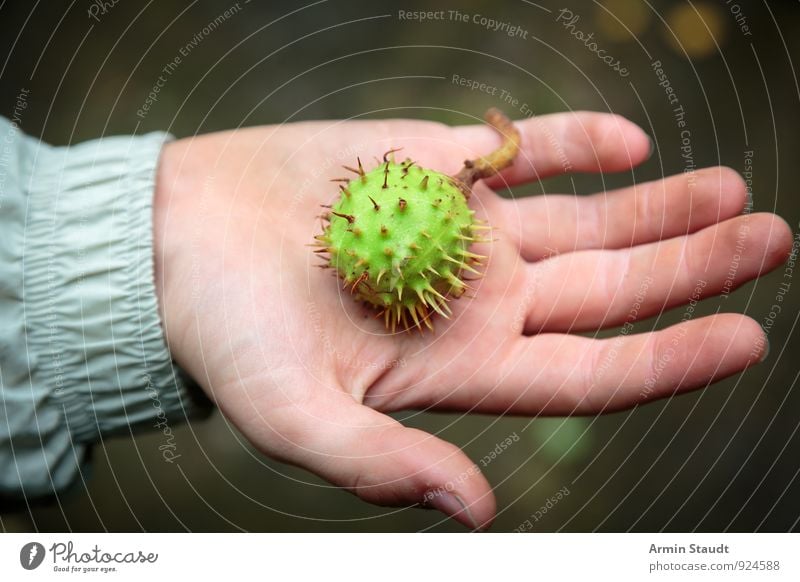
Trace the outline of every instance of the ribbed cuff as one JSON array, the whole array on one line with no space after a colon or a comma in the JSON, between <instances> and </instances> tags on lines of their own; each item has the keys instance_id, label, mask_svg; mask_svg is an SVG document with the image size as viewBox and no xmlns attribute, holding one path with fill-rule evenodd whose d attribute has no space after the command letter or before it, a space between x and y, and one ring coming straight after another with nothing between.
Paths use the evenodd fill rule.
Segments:
<instances>
[{"instance_id":1,"label":"ribbed cuff","mask_svg":"<svg viewBox=\"0 0 800 582\"><path fill-rule=\"evenodd\" d=\"M46 382L53 396L41 405L60 408L73 443L93 443L102 437L147 427L158 428L205 412L211 407L197 386L173 364L164 339L154 285L152 215L155 174L161 148L169 136L160 132L142 136L106 138L75 146L42 150L32 169L24 261L26 320L31 352L37 359L35 383Z\"/></svg>"}]
</instances>

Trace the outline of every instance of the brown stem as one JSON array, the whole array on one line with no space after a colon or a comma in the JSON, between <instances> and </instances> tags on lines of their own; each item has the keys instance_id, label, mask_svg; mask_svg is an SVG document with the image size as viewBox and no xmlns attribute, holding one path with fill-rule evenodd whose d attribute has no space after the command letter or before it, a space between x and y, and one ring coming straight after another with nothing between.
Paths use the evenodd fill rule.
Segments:
<instances>
[{"instance_id":1,"label":"brown stem","mask_svg":"<svg viewBox=\"0 0 800 582\"><path fill-rule=\"evenodd\" d=\"M514 160L518 153L521 139L519 132L512 122L503 112L496 108L489 108L483 117L502 137L504 141L500 147L488 155L472 160L466 160L462 169L453 177L468 198L470 194L472 185L477 181L494 175L513 164Z\"/></svg>"}]
</instances>

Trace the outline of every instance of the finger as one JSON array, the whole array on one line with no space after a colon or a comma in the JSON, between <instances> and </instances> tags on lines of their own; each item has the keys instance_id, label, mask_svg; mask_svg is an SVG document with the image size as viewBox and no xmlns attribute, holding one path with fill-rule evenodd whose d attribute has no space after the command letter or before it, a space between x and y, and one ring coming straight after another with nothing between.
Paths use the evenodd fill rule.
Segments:
<instances>
[{"instance_id":1,"label":"finger","mask_svg":"<svg viewBox=\"0 0 800 582\"><path fill-rule=\"evenodd\" d=\"M649 316L671 307L720 293L726 293L754 278L777 267L785 261L792 243L791 231L783 220L773 214L761 213L734 218L687 236L616 251L585 251L559 256L530 266L529 277L533 296L527 316L525 329L530 333L542 331L575 331L615 325Z\"/></svg>"},{"instance_id":2,"label":"finger","mask_svg":"<svg viewBox=\"0 0 800 582\"><path fill-rule=\"evenodd\" d=\"M335 390L304 404L303 409L284 410L270 428L285 442L282 454L272 450L266 452L292 463L299 465L352 492L370 503L393 506L409 506L419 504L436 509L472 529L486 529L495 516L496 506L491 488L479 469L458 447L420 430L405 427L393 419L358 403L349 395Z\"/></svg>"},{"instance_id":3,"label":"finger","mask_svg":"<svg viewBox=\"0 0 800 582\"><path fill-rule=\"evenodd\" d=\"M746 200L746 186L741 176L729 167L705 168L693 174L680 174L660 180L587 196L543 195L502 201L504 230L513 237L525 260L534 261L553 254L590 249L617 249L687 234L737 215L743 210Z\"/></svg>"},{"instance_id":4,"label":"finger","mask_svg":"<svg viewBox=\"0 0 800 582\"><path fill-rule=\"evenodd\" d=\"M618 115L593 112L572 112L538 116L514 122L521 134L521 146L519 154L513 165L486 182L490 187L496 188L528 182L570 172L595 171L619 171L628 169L648 159L651 149L651 140L644 131L632 122ZM486 125L473 125L454 128L456 141L464 146L464 156L471 158L484 155L498 146L500 139L492 128Z\"/></svg>"},{"instance_id":5,"label":"finger","mask_svg":"<svg viewBox=\"0 0 800 582\"><path fill-rule=\"evenodd\" d=\"M561 415L598 413L622 409L641 403L702 387L738 372L762 360L767 350L766 336L758 324L746 316L735 314L720 314L686 322L658 331L599 340L573 335L548 334L507 340L499 352L503 354L477 372L462 384L453 387L454 373L432 371L423 383L429 390L417 392L425 395L422 406L446 409L530 415L545 414Z\"/></svg>"}]
</instances>

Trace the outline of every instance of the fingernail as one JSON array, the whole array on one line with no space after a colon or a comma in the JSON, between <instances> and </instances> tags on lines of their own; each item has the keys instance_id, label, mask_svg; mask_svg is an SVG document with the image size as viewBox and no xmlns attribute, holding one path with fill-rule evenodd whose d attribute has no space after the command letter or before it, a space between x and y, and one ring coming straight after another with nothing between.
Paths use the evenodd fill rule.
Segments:
<instances>
[{"instance_id":1,"label":"fingernail","mask_svg":"<svg viewBox=\"0 0 800 582\"><path fill-rule=\"evenodd\" d=\"M459 495L443 491L434 491L426 494L426 504L434 508L448 516L463 522L464 521L471 525L473 531L482 531L467 505Z\"/></svg>"},{"instance_id":2,"label":"fingernail","mask_svg":"<svg viewBox=\"0 0 800 582\"><path fill-rule=\"evenodd\" d=\"M760 362L762 362L766 360L769 354L770 350L770 343L768 338L765 334L764 339L765 345L763 353L761 357Z\"/></svg>"},{"instance_id":3,"label":"fingernail","mask_svg":"<svg viewBox=\"0 0 800 582\"><path fill-rule=\"evenodd\" d=\"M656 144L654 140L651 136L648 135L649 143L649 152L647 157L648 161L652 157L655 152L656 148Z\"/></svg>"}]
</instances>

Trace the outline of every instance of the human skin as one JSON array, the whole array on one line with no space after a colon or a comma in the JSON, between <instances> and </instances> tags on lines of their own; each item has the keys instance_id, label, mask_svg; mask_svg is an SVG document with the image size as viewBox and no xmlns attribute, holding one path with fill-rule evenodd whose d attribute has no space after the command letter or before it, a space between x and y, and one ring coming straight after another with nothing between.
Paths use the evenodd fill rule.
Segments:
<instances>
[{"instance_id":1,"label":"human skin","mask_svg":"<svg viewBox=\"0 0 800 582\"><path fill-rule=\"evenodd\" d=\"M495 228L492 243L474 246L490 259L473 295L451 302L452 320L436 319L436 333L388 333L367 307L355 303L328 270L318 268L310 244L320 229L320 204L329 204L338 192L334 181L358 154L368 167L392 147L424 166L454 175L465 159L489 153L501 139L486 125L455 127L413 120L303 122L216 133L174 141L164 148L159 166L154 211L155 281L165 333L173 358L196 379L225 416L264 454L305 468L373 503L393 506L426 503L474 529L488 529L497 511L492 488L474 463L456 446L426 432L404 426L385 413L410 409L529 415L593 414L612 411L709 385L761 361L769 348L762 328L748 316L726 313L694 319L665 329L602 340L572 333L596 330L651 316L695 298L726 292L784 263L791 245L791 231L782 219L768 213L741 214L747 199L744 181L730 168L713 168L589 196L545 195L512 200L502 198L491 190L565 173L623 171L648 159L651 141L639 127L617 115L584 112L548 115L517 122L523 140L515 165L475 187L469 205Z\"/></svg>"}]
</instances>

